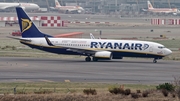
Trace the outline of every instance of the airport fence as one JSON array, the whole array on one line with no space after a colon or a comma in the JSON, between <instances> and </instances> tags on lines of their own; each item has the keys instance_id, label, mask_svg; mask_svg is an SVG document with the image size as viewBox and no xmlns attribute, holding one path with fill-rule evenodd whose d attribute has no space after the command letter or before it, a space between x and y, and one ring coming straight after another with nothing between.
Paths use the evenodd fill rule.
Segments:
<instances>
[{"instance_id":1,"label":"airport fence","mask_svg":"<svg viewBox=\"0 0 180 101\"><path fill-rule=\"evenodd\" d=\"M164 18L166 19L162 18L155 18L151 19L151 23L150 21L151 25L180 25L180 19L178 18Z\"/></svg>"}]
</instances>

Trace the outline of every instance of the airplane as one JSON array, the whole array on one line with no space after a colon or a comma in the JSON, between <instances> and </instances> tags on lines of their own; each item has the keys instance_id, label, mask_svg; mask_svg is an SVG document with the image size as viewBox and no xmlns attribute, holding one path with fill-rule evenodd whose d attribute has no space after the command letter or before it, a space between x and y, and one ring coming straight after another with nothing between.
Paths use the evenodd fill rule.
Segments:
<instances>
[{"instance_id":1,"label":"airplane","mask_svg":"<svg viewBox=\"0 0 180 101\"><path fill-rule=\"evenodd\" d=\"M83 13L84 11L84 9L82 7L78 6L61 6L59 2L57 1L59 0L55 0L55 7L50 7L51 9L60 11L64 11L66 13L76 12L77 13Z\"/></svg>"},{"instance_id":2,"label":"airplane","mask_svg":"<svg viewBox=\"0 0 180 101\"><path fill-rule=\"evenodd\" d=\"M149 9L143 9L141 10L155 13L159 13L172 14L177 15L179 12L180 11L176 8L154 8L149 0L148 2L147 0L148 8Z\"/></svg>"},{"instance_id":3,"label":"airplane","mask_svg":"<svg viewBox=\"0 0 180 101\"><path fill-rule=\"evenodd\" d=\"M6 10L11 8L20 7L27 11L38 10L41 8L36 4L32 3L8 3L0 2L0 10Z\"/></svg>"},{"instance_id":4,"label":"airplane","mask_svg":"<svg viewBox=\"0 0 180 101\"><path fill-rule=\"evenodd\" d=\"M163 45L158 43L147 41L126 40L112 40L100 39L102 40L96 39L89 39L69 38L56 38L50 35L40 32L38 29L29 17L24 11L21 7L16 7L16 10L18 18L20 29L22 33L22 38L13 38L21 41L19 42L32 48L33 48L48 52L67 55L77 55L86 56L85 61L89 62L90 61L97 61L102 59L105 60L117 59L121 59L124 57L133 57L150 58L154 58L153 62L156 63L157 59L161 59L166 56L171 54L172 52L171 50L167 48Z\"/></svg>"}]
</instances>

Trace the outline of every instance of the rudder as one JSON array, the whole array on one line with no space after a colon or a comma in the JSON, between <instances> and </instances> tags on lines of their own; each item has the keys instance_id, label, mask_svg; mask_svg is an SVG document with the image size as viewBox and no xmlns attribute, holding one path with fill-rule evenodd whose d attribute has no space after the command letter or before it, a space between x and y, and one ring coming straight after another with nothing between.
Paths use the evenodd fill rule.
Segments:
<instances>
[{"instance_id":1,"label":"rudder","mask_svg":"<svg viewBox=\"0 0 180 101\"><path fill-rule=\"evenodd\" d=\"M60 2L59 4L58 0L55 0L55 7L61 7Z\"/></svg>"},{"instance_id":2,"label":"rudder","mask_svg":"<svg viewBox=\"0 0 180 101\"><path fill-rule=\"evenodd\" d=\"M148 5L148 9L154 9L150 1L147 1Z\"/></svg>"}]
</instances>

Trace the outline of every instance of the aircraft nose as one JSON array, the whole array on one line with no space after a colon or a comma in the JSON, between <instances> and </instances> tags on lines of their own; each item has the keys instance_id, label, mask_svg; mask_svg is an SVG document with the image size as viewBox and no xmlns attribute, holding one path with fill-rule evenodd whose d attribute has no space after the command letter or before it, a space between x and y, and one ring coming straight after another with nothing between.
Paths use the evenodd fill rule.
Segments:
<instances>
[{"instance_id":1,"label":"aircraft nose","mask_svg":"<svg viewBox=\"0 0 180 101\"><path fill-rule=\"evenodd\" d=\"M165 54L168 55L172 54L172 51L170 49L166 49Z\"/></svg>"},{"instance_id":2,"label":"aircraft nose","mask_svg":"<svg viewBox=\"0 0 180 101\"><path fill-rule=\"evenodd\" d=\"M84 10L81 6L80 9L84 11Z\"/></svg>"}]
</instances>

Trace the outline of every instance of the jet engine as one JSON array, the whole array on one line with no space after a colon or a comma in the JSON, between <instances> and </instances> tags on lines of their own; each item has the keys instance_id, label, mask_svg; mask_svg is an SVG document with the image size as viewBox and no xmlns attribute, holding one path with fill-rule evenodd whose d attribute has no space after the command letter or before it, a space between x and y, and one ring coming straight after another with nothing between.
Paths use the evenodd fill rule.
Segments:
<instances>
[{"instance_id":1,"label":"jet engine","mask_svg":"<svg viewBox=\"0 0 180 101\"><path fill-rule=\"evenodd\" d=\"M82 13L82 11L80 10L76 10L79 12L77 13Z\"/></svg>"},{"instance_id":2,"label":"jet engine","mask_svg":"<svg viewBox=\"0 0 180 101\"><path fill-rule=\"evenodd\" d=\"M100 52L96 52L94 56L95 58L102 59L107 59L111 60L112 56L112 53L108 51L98 51Z\"/></svg>"}]
</instances>

